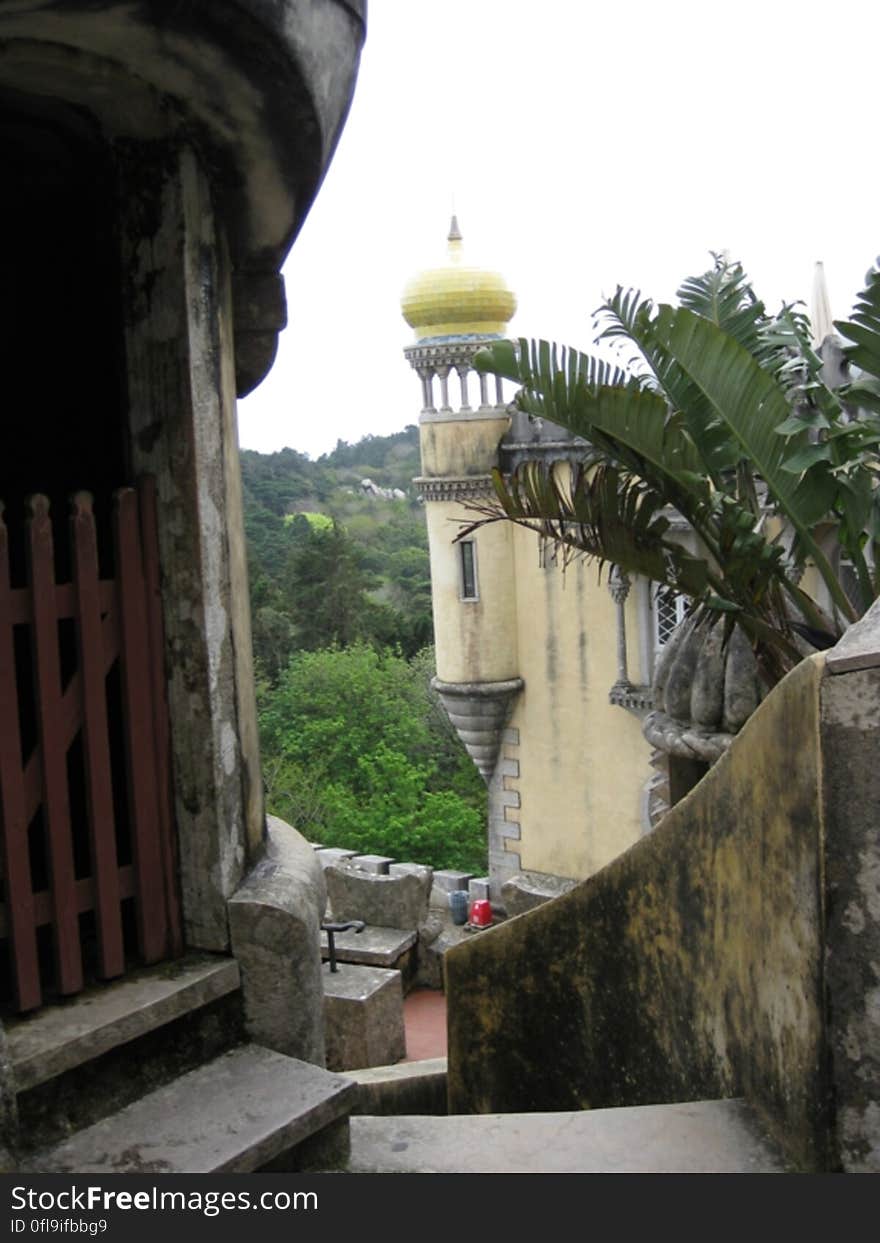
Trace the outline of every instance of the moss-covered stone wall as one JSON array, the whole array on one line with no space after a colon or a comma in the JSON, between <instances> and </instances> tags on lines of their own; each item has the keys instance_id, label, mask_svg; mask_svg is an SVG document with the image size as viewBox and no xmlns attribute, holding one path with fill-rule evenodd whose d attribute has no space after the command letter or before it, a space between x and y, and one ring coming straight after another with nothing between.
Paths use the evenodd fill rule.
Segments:
<instances>
[{"instance_id":1,"label":"moss-covered stone wall","mask_svg":"<svg viewBox=\"0 0 880 1243\"><path fill-rule=\"evenodd\" d=\"M447 955L450 1112L481 1112L589 1108L745 1095L756 1105L798 1166L829 1168L824 1019L821 778L819 712L823 659L817 656L799 666L761 707L730 751L654 832L568 894L478 936Z\"/></svg>"}]
</instances>

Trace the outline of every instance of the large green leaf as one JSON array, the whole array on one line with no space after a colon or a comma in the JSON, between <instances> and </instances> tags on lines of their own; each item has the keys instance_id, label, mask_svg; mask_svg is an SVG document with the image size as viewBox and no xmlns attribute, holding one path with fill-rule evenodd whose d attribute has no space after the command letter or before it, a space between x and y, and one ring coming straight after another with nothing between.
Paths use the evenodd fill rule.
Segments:
<instances>
[{"instance_id":1,"label":"large green leaf","mask_svg":"<svg viewBox=\"0 0 880 1243\"><path fill-rule=\"evenodd\" d=\"M763 331L767 319L763 302L756 295L740 263L729 261L724 255L713 253L714 266L699 276L686 279L677 292L681 306L714 324L738 341L756 358L768 346Z\"/></svg>"},{"instance_id":2,"label":"large green leaf","mask_svg":"<svg viewBox=\"0 0 880 1243\"><path fill-rule=\"evenodd\" d=\"M826 557L814 540L810 527L814 517L802 503L803 493L798 491L802 477L785 469L786 462L803 446L799 436L786 440L775 432L790 413L786 397L776 380L757 363L745 348L713 324L687 310L663 306L658 316L655 329L657 336L710 401L780 509L794 527L805 550L814 561L836 603L845 615L855 619L854 611Z\"/></svg>"},{"instance_id":3,"label":"large green leaf","mask_svg":"<svg viewBox=\"0 0 880 1243\"><path fill-rule=\"evenodd\" d=\"M875 378L880 378L880 271L875 269L867 274L865 289L859 294L856 306L850 321L835 321L835 327L845 339L854 343L845 348L844 353L848 361L861 368Z\"/></svg>"},{"instance_id":4,"label":"large green leaf","mask_svg":"<svg viewBox=\"0 0 880 1243\"><path fill-rule=\"evenodd\" d=\"M622 443L652 464L659 471L688 488L693 477L706 475L704 461L680 422L669 418L670 408L662 395L642 387L606 362L542 340L522 340L517 350L508 342L499 342L477 353L475 366L524 385L518 402L524 410L560 425L576 436L594 441L597 432Z\"/></svg>"},{"instance_id":5,"label":"large green leaf","mask_svg":"<svg viewBox=\"0 0 880 1243\"><path fill-rule=\"evenodd\" d=\"M502 516L537 531L574 555L584 555L603 564L616 565L633 574L639 574L697 599L704 595L709 584L717 585L706 559L694 556L674 539L665 537L671 526L666 512L667 498L609 464L586 468L578 463L568 472L561 464L530 460L519 467L508 480L497 471L492 475L501 513L496 506L473 502L468 507L487 516L459 532L460 539L487 521L498 521Z\"/></svg>"},{"instance_id":6,"label":"large green leaf","mask_svg":"<svg viewBox=\"0 0 880 1243\"><path fill-rule=\"evenodd\" d=\"M602 311L604 326L600 339L625 336L638 347L667 397L672 409L679 412L687 433L701 458L703 470L718 488L725 486L725 480L742 455L741 450L698 387L678 365L658 340L654 328L653 304L619 287L614 296L607 301Z\"/></svg>"},{"instance_id":7,"label":"large green leaf","mask_svg":"<svg viewBox=\"0 0 880 1243\"><path fill-rule=\"evenodd\" d=\"M604 359L546 341L521 338L516 342L501 339L479 350L473 359L477 371L487 371L539 392L546 387L561 393L581 387L592 389L602 385L621 386L633 386L633 378L620 368Z\"/></svg>"}]
</instances>

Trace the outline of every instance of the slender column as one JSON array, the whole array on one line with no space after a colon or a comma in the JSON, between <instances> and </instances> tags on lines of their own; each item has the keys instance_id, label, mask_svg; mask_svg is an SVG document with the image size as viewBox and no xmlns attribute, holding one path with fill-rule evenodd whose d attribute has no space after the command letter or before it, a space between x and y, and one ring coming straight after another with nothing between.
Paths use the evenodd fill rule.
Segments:
<instances>
[{"instance_id":1,"label":"slender column","mask_svg":"<svg viewBox=\"0 0 880 1243\"><path fill-rule=\"evenodd\" d=\"M451 412L448 390L448 376L451 368L448 364L437 368L437 373L440 383L440 408L441 412Z\"/></svg>"},{"instance_id":2,"label":"slender column","mask_svg":"<svg viewBox=\"0 0 880 1243\"><path fill-rule=\"evenodd\" d=\"M435 412L433 397L433 377L434 373L432 369L427 367L418 367L417 372L422 382L423 396L423 413L430 413Z\"/></svg>"},{"instance_id":3,"label":"slender column","mask_svg":"<svg viewBox=\"0 0 880 1243\"><path fill-rule=\"evenodd\" d=\"M629 685L627 654L625 612L625 603L631 586L629 576L616 565L611 571L608 582L609 591L616 606L617 616L617 680L619 685Z\"/></svg>"},{"instance_id":4,"label":"slender column","mask_svg":"<svg viewBox=\"0 0 880 1243\"><path fill-rule=\"evenodd\" d=\"M479 375L480 399L480 408L484 409L489 407L488 380L487 374L481 372Z\"/></svg>"},{"instance_id":5,"label":"slender column","mask_svg":"<svg viewBox=\"0 0 880 1243\"><path fill-rule=\"evenodd\" d=\"M461 364L456 366L456 370L459 377L461 390L461 405L460 409L463 411L469 411L472 409L469 403L468 384L468 373L469 369L466 364Z\"/></svg>"}]
</instances>

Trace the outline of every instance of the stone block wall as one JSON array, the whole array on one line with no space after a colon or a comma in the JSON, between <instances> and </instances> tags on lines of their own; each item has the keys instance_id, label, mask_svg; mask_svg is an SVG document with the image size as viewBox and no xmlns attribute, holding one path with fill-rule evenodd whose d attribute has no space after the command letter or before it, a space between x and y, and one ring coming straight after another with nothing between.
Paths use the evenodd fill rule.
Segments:
<instances>
[{"instance_id":1,"label":"stone block wall","mask_svg":"<svg viewBox=\"0 0 880 1243\"><path fill-rule=\"evenodd\" d=\"M518 789L520 773L519 746L519 729L509 727L504 730L501 754L488 788L488 851L492 900L500 901L502 884L520 871L520 857L518 846L521 837L520 820L521 797Z\"/></svg>"}]
</instances>

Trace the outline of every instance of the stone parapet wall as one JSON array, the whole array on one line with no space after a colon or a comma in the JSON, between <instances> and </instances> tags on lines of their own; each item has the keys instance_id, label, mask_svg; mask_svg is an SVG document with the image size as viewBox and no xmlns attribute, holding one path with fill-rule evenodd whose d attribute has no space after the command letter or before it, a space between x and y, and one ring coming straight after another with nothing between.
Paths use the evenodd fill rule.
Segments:
<instances>
[{"instance_id":1,"label":"stone parapet wall","mask_svg":"<svg viewBox=\"0 0 880 1243\"><path fill-rule=\"evenodd\" d=\"M806 660L768 697L718 764L648 837L569 892L450 951L445 962L449 1009L449 1095L453 1113L578 1109L743 1096L757 1109L796 1167L817 1170L880 1170L880 1076L876 981L880 976L880 838L874 817L880 794L880 614L876 607L849 639L845 667L831 653Z\"/></svg>"}]
</instances>

